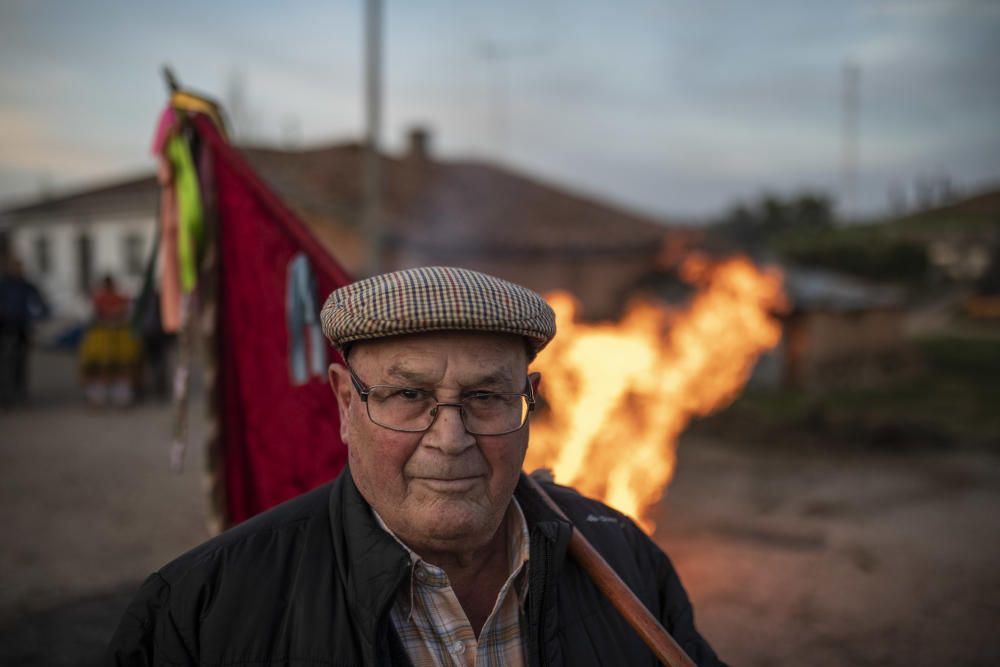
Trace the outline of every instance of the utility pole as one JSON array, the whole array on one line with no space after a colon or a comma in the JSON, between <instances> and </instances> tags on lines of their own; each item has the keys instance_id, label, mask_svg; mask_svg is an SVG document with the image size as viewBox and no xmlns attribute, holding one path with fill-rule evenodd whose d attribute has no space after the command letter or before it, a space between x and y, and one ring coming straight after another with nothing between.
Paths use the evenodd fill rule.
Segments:
<instances>
[{"instance_id":1,"label":"utility pole","mask_svg":"<svg viewBox=\"0 0 1000 667\"><path fill-rule=\"evenodd\" d=\"M365 33L365 84L366 88L365 105L366 128L365 135L364 203L362 232L367 242L367 254L365 269L368 276L382 272L383 234L381 223L381 205L383 182L380 151L382 74L381 61L382 0L366 0L364 21Z\"/></svg>"},{"instance_id":2,"label":"utility pole","mask_svg":"<svg viewBox=\"0 0 1000 667\"><path fill-rule=\"evenodd\" d=\"M849 220L858 216L859 132L861 66L848 61L843 68L843 120L842 153L844 218Z\"/></svg>"}]
</instances>

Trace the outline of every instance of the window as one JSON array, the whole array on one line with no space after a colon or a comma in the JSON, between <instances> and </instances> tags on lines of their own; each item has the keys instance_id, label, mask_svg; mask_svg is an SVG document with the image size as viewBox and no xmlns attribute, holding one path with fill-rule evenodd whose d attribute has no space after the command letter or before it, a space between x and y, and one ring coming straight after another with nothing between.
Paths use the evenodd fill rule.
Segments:
<instances>
[{"instance_id":1,"label":"window","mask_svg":"<svg viewBox=\"0 0 1000 667\"><path fill-rule=\"evenodd\" d=\"M142 275L145 267L144 245L144 239L142 235L137 233L130 233L123 236L123 246L124 265L126 272L130 275Z\"/></svg>"},{"instance_id":2,"label":"window","mask_svg":"<svg viewBox=\"0 0 1000 667\"><path fill-rule=\"evenodd\" d=\"M33 249L34 255L34 263L36 271L42 275L47 275L51 269L51 249L49 237L43 235L35 236Z\"/></svg>"},{"instance_id":3,"label":"window","mask_svg":"<svg viewBox=\"0 0 1000 667\"><path fill-rule=\"evenodd\" d=\"M78 279L78 288L82 294L88 294L92 288L93 260L94 259L93 244L91 237L84 232L77 237L77 257Z\"/></svg>"}]
</instances>

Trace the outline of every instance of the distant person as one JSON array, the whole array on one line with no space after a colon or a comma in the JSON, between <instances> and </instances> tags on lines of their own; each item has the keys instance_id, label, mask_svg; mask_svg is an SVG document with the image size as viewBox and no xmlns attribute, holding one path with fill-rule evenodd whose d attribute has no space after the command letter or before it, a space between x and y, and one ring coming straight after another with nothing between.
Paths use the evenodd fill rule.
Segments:
<instances>
[{"instance_id":1,"label":"distant person","mask_svg":"<svg viewBox=\"0 0 1000 667\"><path fill-rule=\"evenodd\" d=\"M28 398L28 364L31 341L31 330L33 322L48 317L50 311L48 305L37 287L24 276L22 263L15 256L4 260L0 277L0 404L7 405L17 402L26 402Z\"/></svg>"},{"instance_id":2,"label":"distant person","mask_svg":"<svg viewBox=\"0 0 1000 667\"><path fill-rule=\"evenodd\" d=\"M118 290L113 277L109 275L104 277L99 288L92 294L93 320L84 337L80 351L81 375L86 397L92 405L101 406L108 404L123 406L130 405L134 398L136 377L140 358L140 343L131 330L128 317L130 300Z\"/></svg>"},{"instance_id":3,"label":"distant person","mask_svg":"<svg viewBox=\"0 0 1000 667\"><path fill-rule=\"evenodd\" d=\"M147 376L144 369L140 374L144 380L148 380L148 386L143 382L139 384L144 397L147 390L151 396L164 401L170 397L169 368L168 360L171 348L176 344L176 335L164 331L161 319L159 294L151 287L149 291L139 296L134 304L132 316L132 329L141 340L142 356L144 364L148 367L149 375Z\"/></svg>"}]
</instances>

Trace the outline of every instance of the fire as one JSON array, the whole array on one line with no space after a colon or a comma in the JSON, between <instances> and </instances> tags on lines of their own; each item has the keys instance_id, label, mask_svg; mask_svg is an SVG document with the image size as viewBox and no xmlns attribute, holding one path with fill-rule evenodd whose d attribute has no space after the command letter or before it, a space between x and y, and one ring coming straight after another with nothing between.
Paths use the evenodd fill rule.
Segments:
<instances>
[{"instance_id":1,"label":"fire","mask_svg":"<svg viewBox=\"0 0 1000 667\"><path fill-rule=\"evenodd\" d=\"M699 253L686 257L678 267L681 278L699 291L684 309L671 309L649 301L631 303L619 323L578 323L574 298L563 291L546 296L556 313L558 335L533 365L543 375L541 394L552 408L533 423L525 468L550 467L559 483L571 485L633 517L651 534L656 525L643 513L659 499L674 473L676 440L692 417L706 415L730 403L744 386L759 355L779 342L782 328L773 315L785 305L779 272L761 270L746 258L733 258L716 263Z\"/></svg>"}]
</instances>

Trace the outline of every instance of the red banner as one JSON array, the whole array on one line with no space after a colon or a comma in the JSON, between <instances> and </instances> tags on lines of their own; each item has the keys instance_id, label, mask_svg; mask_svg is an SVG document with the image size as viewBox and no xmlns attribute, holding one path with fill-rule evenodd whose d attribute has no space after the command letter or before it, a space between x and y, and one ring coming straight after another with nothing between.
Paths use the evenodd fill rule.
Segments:
<instances>
[{"instance_id":1,"label":"red banner","mask_svg":"<svg viewBox=\"0 0 1000 667\"><path fill-rule=\"evenodd\" d=\"M218 308L218 403L228 523L234 524L334 478L346 463L347 452L339 436L338 408L325 376L312 375L302 384L294 384L290 368L290 335L303 335L289 328L289 262L303 252L314 275L316 315L331 290L352 281L344 270L313 237L303 223L270 191L234 148L227 144L207 117L195 116L192 120L201 140L210 148L217 212L219 260ZM324 353L329 361L340 359L323 340Z\"/></svg>"}]
</instances>

